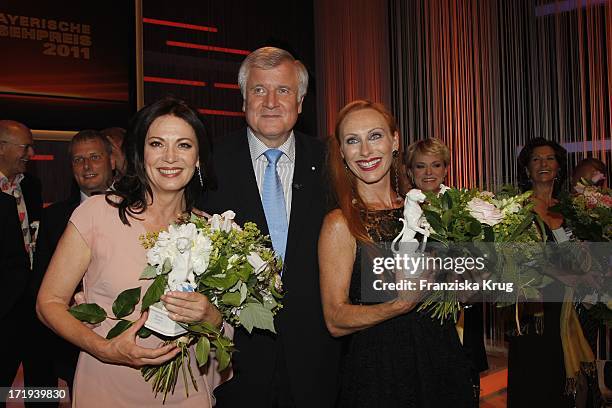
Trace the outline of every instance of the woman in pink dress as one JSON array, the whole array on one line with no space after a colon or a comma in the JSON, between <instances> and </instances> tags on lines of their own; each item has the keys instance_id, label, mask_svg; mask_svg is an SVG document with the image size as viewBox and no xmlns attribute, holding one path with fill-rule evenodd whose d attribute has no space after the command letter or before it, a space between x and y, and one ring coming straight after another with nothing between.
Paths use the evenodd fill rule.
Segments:
<instances>
[{"instance_id":1,"label":"woman in pink dress","mask_svg":"<svg viewBox=\"0 0 612 408\"><path fill-rule=\"evenodd\" d=\"M147 320L147 312L141 313L138 306L129 319L137 322L120 335L108 341L105 337L115 322L108 319L93 329L81 323L67 311L73 294L81 279L86 302L99 304L112 316L112 302L122 290L141 286L143 295L151 281L138 280L146 264L145 249L140 245L139 237L148 232L156 232L166 228L180 216L189 212L209 179L208 163L209 147L203 125L195 111L179 99L166 98L145 107L133 117L124 145L128 166L126 174L108 193L89 198L75 210L61 239L47 271L38 296L37 310L42 321L61 336L81 348L74 384L73 406L94 407L123 406L161 406L162 396L155 398L151 385L142 378L139 368L149 365L159 365L174 358L180 350L172 344L165 345L154 335L142 340L135 335ZM170 292L161 297L173 320L179 322L207 322L218 327L223 323L218 309L200 293ZM211 381L198 368L193 357L192 370L196 377L198 392L191 385L187 398L182 379L178 380L174 393L167 396L165 406L195 407L204 408L212 405Z\"/></svg>"}]
</instances>

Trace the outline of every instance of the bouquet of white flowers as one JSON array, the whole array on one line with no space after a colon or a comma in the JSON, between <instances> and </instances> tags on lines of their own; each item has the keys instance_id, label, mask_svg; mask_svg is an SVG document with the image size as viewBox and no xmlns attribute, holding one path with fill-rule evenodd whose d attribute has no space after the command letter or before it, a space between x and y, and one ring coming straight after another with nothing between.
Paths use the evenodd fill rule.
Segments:
<instances>
[{"instance_id":1,"label":"bouquet of white flowers","mask_svg":"<svg viewBox=\"0 0 612 408\"><path fill-rule=\"evenodd\" d=\"M505 191L497 195L491 192L472 189L464 189L450 188L442 185L439 193L425 192L422 201L422 214L419 214L420 220L404 220L405 225L418 224L427 230L426 237L438 243L436 251L443 252L453 247L450 256L469 256L474 254L464 252L472 250L479 254L484 253L501 255L502 258L490 263L498 280L503 281L511 281L517 285L517 294L529 291L534 280L532 276L519 275L515 268L516 260L512 260L513 256L524 255L524 246L520 243L531 243L540 241L535 224L535 218L528 200L531 192L520 194L512 194ZM462 305L456 291L439 290L428 294L419 307L419 310L429 310L434 318L444 320L451 316L455 321ZM512 245L498 245L501 243L515 243ZM461 250L464 254L456 254ZM527 295L532 296L531 291Z\"/></svg>"},{"instance_id":2,"label":"bouquet of white flowers","mask_svg":"<svg viewBox=\"0 0 612 408\"><path fill-rule=\"evenodd\" d=\"M215 213L209 220L195 215L170 226L167 230L141 236L141 243L147 250L147 265L140 279L155 279L142 298L141 311L150 310L146 326L138 332L140 337L148 337L152 331L159 333L169 342L175 342L182 350L175 358L159 366L147 366L141 370L145 380L153 382L153 393L164 393L164 403L168 391L172 392L181 372L188 393L187 369L195 389L197 386L189 365L190 357L189 346L195 344L196 358L199 366L206 365L212 348L220 372L228 367L234 347L232 340L223 335L222 331L205 322L190 324L178 323L169 319L159 297L170 290L196 291L206 295L211 303L217 307L226 322L235 327L242 326L249 332L256 328L275 332L274 316L281 307L282 287L280 276L282 262L268 246L269 238L262 235L254 223L245 223L243 230L233 222L234 212L228 211L220 215ZM113 305L114 319L119 321L107 334L107 338L114 338L134 323L124 318L133 312L140 299L141 287L126 290L119 294ZM107 318L107 312L96 304L81 304L69 310L79 320L94 324L99 323Z\"/></svg>"}]
</instances>

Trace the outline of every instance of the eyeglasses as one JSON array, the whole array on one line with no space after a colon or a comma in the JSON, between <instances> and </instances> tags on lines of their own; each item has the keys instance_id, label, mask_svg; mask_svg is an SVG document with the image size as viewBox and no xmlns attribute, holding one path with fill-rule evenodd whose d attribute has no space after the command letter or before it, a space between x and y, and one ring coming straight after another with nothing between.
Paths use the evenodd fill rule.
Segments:
<instances>
[{"instance_id":1,"label":"eyeglasses","mask_svg":"<svg viewBox=\"0 0 612 408\"><path fill-rule=\"evenodd\" d=\"M0 140L0 143L4 143L9 144L20 147L21 148L25 150L27 150L31 148L34 149L34 145L32 144L20 144L2 140Z\"/></svg>"}]
</instances>

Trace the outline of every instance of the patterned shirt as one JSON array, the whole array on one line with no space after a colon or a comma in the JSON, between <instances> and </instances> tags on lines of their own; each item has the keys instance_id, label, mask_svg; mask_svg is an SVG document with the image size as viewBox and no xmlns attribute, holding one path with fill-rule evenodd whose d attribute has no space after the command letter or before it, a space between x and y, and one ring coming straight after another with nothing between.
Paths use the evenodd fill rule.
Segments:
<instances>
[{"instance_id":1,"label":"patterned shirt","mask_svg":"<svg viewBox=\"0 0 612 408\"><path fill-rule=\"evenodd\" d=\"M30 258L30 265L32 264L33 254L33 245L25 200L24 200L20 184L24 177L24 174L19 174L14 178L12 182L0 171L0 189L1 191L14 197L17 203L17 208L26 250Z\"/></svg>"}]
</instances>

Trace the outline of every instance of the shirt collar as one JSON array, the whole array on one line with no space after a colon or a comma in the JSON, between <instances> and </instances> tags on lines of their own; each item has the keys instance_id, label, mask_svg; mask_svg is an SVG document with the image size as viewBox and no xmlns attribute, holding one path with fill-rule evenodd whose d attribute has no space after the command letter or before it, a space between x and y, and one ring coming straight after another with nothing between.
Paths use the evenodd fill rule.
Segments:
<instances>
[{"instance_id":1,"label":"shirt collar","mask_svg":"<svg viewBox=\"0 0 612 408\"><path fill-rule=\"evenodd\" d=\"M4 184L5 183L10 186L14 187L18 186L23 179L25 174L21 173L17 174L12 183L8 180L8 177L3 174L1 170L0 173L0 185Z\"/></svg>"},{"instance_id":2,"label":"shirt collar","mask_svg":"<svg viewBox=\"0 0 612 408\"><path fill-rule=\"evenodd\" d=\"M256 160L260 157L269 149L261 140L256 137L251 129L247 127L248 142L252 161ZM295 136L292 130L287 140L280 146L276 149L283 151L284 157L287 157L291 162L295 162Z\"/></svg>"},{"instance_id":3,"label":"shirt collar","mask_svg":"<svg viewBox=\"0 0 612 408\"><path fill-rule=\"evenodd\" d=\"M80 201L81 203L85 201L85 200L90 197L82 191L80 191Z\"/></svg>"}]
</instances>

